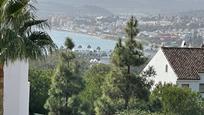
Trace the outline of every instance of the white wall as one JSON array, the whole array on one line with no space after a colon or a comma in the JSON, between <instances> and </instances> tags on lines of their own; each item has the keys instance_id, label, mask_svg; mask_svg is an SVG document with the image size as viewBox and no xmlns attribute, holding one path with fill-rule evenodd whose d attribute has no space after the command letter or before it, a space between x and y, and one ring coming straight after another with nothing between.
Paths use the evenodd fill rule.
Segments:
<instances>
[{"instance_id":1,"label":"white wall","mask_svg":"<svg viewBox=\"0 0 204 115\"><path fill-rule=\"evenodd\" d=\"M13 63L9 62L8 64L4 66L4 115L28 115L29 113L29 93L28 74L29 65L28 67L28 61L16 61Z\"/></svg>"},{"instance_id":2,"label":"white wall","mask_svg":"<svg viewBox=\"0 0 204 115\"><path fill-rule=\"evenodd\" d=\"M148 64L144 69L143 71L146 71L147 70L149 66L153 66L154 70L155 70L157 75L156 76L155 78L152 79L155 81L155 84L158 84L159 82L164 83L171 83L176 84L177 78L177 76L171 67L171 66L167 60L164 54L161 49L156 53L156 54L151 60ZM165 67L166 69L166 65L168 65L168 72L166 72Z\"/></svg>"},{"instance_id":3,"label":"white wall","mask_svg":"<svg viewBox=\"0 0 204 115\"><path fill-rule=\"evenodd\" d=\"M190 88L194 91L200 92L199 91L199 85L200 83L204 83L204 73L200 73L199 76L200 76L200 80L178 80L177 82L178 86L182 87L180 86L183 84L189 84L189 88ZM201 93L202 97L204 97L204 93Z\"/></svg>"},{"instance_id":4,"label":"white wall","mask_svg":"<svg viewBox=\"0 0 204 115\"><path fill-rule=\"evenodd\" d=\"M165 56L161 49L160 49L148 64L144 69L143 71L147 70L149 66L153 66L155 70L157 75L156 76L153 80L155 81L155 84L160 83L158 82L165 83L169 83L176 84L181 87L182 84L189 84L189 87L194 91L200 92L199 91L199 85L200 83L204 83L204 73L200 73L199 75L201 79L199 80L177 80L177 76L173 69L172 70L171 66ZM168 72L165 71L165 67L167 63L168 67ZM204 93L200 94L204 97Z\"/></svg>"}]
</instances>

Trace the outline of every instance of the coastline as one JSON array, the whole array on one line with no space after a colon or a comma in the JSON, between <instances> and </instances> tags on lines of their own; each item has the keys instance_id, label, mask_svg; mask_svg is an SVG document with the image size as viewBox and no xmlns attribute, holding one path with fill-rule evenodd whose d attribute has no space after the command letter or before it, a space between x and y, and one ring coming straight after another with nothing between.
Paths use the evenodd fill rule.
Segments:
<instances>
[{"instance_id":1,"label":"coastline","mask_svg":"<svg viewBox=\"0 0 204 115\"><path fill-rule=\"evenodd\" d=\"M107 34L103 34L98 36L92 33L88 33L77 31L73 31L62 29L54 28L50 29L56 31L61 31L75 33L79 34L92 36L96 38L97 39L101 39L110 40L117 41L117 38L119 37L115 37L113 34L112 36Z\"/></svg>"}]
</instances>

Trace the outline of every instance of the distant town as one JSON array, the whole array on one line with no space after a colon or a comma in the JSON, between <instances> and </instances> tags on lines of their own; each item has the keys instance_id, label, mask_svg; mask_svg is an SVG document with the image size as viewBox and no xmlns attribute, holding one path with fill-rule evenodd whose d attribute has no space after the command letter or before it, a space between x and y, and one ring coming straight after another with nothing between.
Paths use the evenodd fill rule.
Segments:
<instances>
[{"instance_id":1,"label":"distant town","mask_svg":"<svg viewBox=\"0 0 204 115\"><path fill-rule=\"evenodd\" d=\"M203 40L204 34L204 17L200 17L196 16L197 17L189 16L168 16L156 15L158 16L153 16L137 17L139 25L140 31L138 38L147 46L153 47L157 47L161 45L161 44L165 44L167 46L179 46L183 40L184 40L190 44L195 47L199 47L200 42ZM51 16L47 17L52 27L52 29L80 33L86 34L99 37L99 38L108 39L112 39L116 40L120 37L125 39L125 36L124 27L126 23L130 16L124 16L120 15L122 16L103 16L87 17L89 16L83 17L79 17L57 16Z\"/></svg>"}]
</instances>

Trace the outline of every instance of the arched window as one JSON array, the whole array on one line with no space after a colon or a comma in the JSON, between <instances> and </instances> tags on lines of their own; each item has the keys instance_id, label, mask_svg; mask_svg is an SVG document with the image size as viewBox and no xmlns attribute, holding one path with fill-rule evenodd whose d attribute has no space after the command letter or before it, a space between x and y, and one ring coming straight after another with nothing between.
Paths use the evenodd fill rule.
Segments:
<instances>
[{"instance_id":1,"label":"arched window","mask_svg":"<svg viewBox=\"0 0 204 115\"><path fill-rule=\"evenodd\" d=\"M167 73L168 71L168 65L166 63L165 70Z\"/></svg>"}]
</instances>

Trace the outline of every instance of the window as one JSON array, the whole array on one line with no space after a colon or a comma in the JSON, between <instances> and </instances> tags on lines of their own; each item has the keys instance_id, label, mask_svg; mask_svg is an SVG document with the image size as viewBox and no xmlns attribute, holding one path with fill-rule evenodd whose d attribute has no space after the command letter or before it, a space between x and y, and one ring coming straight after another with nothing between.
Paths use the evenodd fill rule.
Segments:
<instances>
[{"instance_id":1,"label":"window","mask_svg":"<svg viewBox=\"0 0 204 115\"><path fill-rule=\"evenodd\" d=\"M166 65L165 70L167 73L168 71L168 65Z\"/></svg>"},{"instance_id":2,"label":"window","mask_svg":"<svg viewBox=\"0 0 204 115\"><path fill-rule=\"evenodd\" d=\"M199 91L200 93L204 93L204 84L200 84L199 87Z\"/></svg>"},{"instance_id":3,"label":"window","mask_svg":"<svg viewBox=\"0 0 204 115\"><path fill-rule=\"evenodd\" d=\"M181 86L184 88L189 88L189 84L182 84Z\"/></svg>"}]
</instances>

